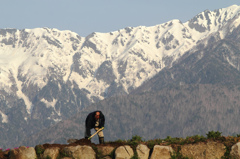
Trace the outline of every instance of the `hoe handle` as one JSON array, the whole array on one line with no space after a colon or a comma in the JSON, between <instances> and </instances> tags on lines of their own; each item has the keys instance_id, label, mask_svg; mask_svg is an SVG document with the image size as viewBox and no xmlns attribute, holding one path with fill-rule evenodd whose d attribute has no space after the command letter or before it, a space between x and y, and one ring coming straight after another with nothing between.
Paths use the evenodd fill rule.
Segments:
<instances>
[{"instance_id":1,"label":"hoe handle","mask_svg":"<svg viewBox=\"0 0 240 159\"><path fill-rule=\"evenodd\" d=\"M103 127L101 128L97 131L91 136L87 139L89 140L99 132L105 128Z\"/></svg>"}]
</instances>

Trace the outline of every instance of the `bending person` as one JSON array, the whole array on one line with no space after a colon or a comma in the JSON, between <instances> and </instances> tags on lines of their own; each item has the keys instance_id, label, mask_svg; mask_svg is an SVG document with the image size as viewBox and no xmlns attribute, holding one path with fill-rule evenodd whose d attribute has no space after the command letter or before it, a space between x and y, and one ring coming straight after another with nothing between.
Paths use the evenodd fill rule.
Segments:
<instances>
[{"instance_id":1,"label":"bending person","mask_svg":"<svg viewBox=\"0 0 240 159\"><path fill-rule=\"evenodd\" d=\"M102 112L100 111L95 111L88 114L88 115L85 122L85 138L88 139L91 135L91 129L94 128L96 132L97 131L101 128L103 128L105 123L105 118ZM102 129L99 133L98 131L99 143L99 144L103 144L104 142L104 135Z\"/></svg>"}]
</instances>

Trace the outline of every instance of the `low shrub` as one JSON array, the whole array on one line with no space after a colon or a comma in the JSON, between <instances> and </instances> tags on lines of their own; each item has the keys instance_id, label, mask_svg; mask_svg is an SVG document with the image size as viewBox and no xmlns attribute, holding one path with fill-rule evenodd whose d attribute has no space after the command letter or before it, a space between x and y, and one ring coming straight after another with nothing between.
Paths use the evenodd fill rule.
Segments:
<instances>
[{"instance_id":1,"label":"low shrub","mask_svg":"<svg viewBox=\"0 0 240 159\"><path fill-rule=\"evenodd\" d=\"M222 135L221 136L222 132L216 131L210 131L206 134L208 139L217 139L221 137Z\"/></svg>"}]
</instances>

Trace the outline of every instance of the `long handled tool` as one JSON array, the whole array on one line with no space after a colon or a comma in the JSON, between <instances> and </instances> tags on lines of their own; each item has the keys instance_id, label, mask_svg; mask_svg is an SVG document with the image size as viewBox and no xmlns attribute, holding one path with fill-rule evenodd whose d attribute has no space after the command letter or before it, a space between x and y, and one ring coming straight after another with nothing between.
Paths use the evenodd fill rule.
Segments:
<instances>
[{"instance_id":1,"label":"long handled tool","mask_svg":"<svg viewBox=\"0 0 240 159\"><path fill-rule=\"evenodd\" d=\"M93 135L88 138L88 140L89 140L99 132L105 128L103 127L99 129L98 129Z\"/></svg>"}]
</instances>

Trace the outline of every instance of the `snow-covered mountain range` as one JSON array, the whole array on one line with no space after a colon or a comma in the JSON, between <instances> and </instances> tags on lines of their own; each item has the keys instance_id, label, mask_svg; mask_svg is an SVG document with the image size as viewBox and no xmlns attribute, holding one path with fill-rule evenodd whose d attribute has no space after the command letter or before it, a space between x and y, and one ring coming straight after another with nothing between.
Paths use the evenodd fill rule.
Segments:
<instances>
[{"instance_id":1,"label":"snow-covered mountain range","mask_svg":"<svg viewBox=\"0 0 240 159\"><path fill-rule=\"evenodd\" d=\"M24 132L19 138L32 134L41 129L67 118L93 103L111 96L129 93L151 78L166 67L172 67L177 60L190 50L198 50L196 46L200 43L206 44L211 36L217 34L218 38L222 39L230 32L239 26L240 22L240 6L234 5L229 7L212 11L207 10L198 14L190 20L184 23L178 20L172 20L163 24L149 27L142 26L136 27L129 27L108 33L93 33L86 37L81 37L76 33L69 31L60 31L56 29L45 28L27 29L22 30L12 29L0 29L0 128L1 132L14 135L15 130L9 128L14 126ZM28 126L34 126L37 128L30 132L25 133Z\"/></svg>"}]
</instances>

